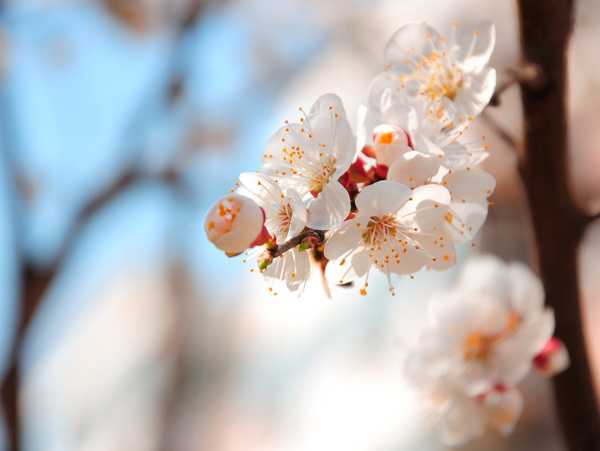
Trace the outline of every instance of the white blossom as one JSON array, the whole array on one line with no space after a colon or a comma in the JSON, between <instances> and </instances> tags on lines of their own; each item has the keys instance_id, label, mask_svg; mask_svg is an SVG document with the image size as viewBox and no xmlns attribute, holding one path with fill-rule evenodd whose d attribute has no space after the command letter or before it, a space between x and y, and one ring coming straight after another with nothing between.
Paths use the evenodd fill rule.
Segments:
<instances>
[{"instance_id":1,"label":"white blossom","mask_svg":"<svg viewBox=\"0 0 600 451\"><path fill-rule=\"evenodd\" d=\"M459 127L466 121L471 120L478 115L489 102L494 91L496 79L495 69L485 67L489 60L495 43L495 26L487 21L469 25L456 40L456 23L453 23L450 39L443 38L436 29L425 23L410 23L403 26L393 35L386 48L386 70L373 82L371 98L375 100L375 108L379 107L378 102L383 92L388 89L397 92L404 102L414 107L428 117L445 116L449 121L447 128Z\"/></svg>"},{"instance_id":2,"label":"white blossom","mask_svg":"<svg viewBox=\"0 0 600 451\"><path fill-rule=\"evenodd\" d=\"M325 257L330 260L326 270L327 279L337 283L346 283L366 275L365 284L361 291L364 296L368 282L368 273L373 266L387 274L391 292L393 288L390 278L391 273L402 274L413 274L426 265L431 265L439 262L440 266L450 267L455 261L455 252L450 240L449 246L445 248L439 245L443 238L431 235L431 231L442 221L448 210L450 195L447 189L437 185L422 186L412 190L404 185L389 181L381 181L364 188L355 200L358 211L354 218L345 222L331 234L324 247Z\"/></svg>"},{"instance_id":3,"label":"white blossom","mask_svg":"<svg viewBox=\"0 0 600 451\"><path fill-rule=\"evenodd\" d=\"M307 220L307 211L299 195L292 189L286 188L269 177L261 174L248 172L240 175L240 181L242 185L237 192L253 199L265 212L265 226L270 235L275 238L276 244L281 244L297 236L304 230ZM269 284L272 291L281 285L285 285L289 291L302 291L310 273L310 262L307 252L300 252L297 246L274 259L262 273L265 279Z\"/></svg>"},{"instance_id":4,"label":"white blossom","mask_svg":"<svg viewBox=\"0 0 600 451\"><path fill-rule=\"evenodd\" d=\"M554 331L554 313L543 305L544 294L541 284L526 266L516 263L508 265L492 257L471 259L464 269L459 283L456 288L434 298L432 305L432 323L424 335L419 354L431 368L431 372L452 380L470 396L484 393L497 385L514 386L529 372L533 359L542 349Z\"/></svg>"},{"instance_id":5,"label":"white blossom","mask_svg":"<svg viewBox=\"0 0 600 451\"><path fill-rule=\"evenodd\" d=\"M336 226L346 219L350 211L350 199L346 189L337 181L349 168L355 156L355 138L346 118L346 112L339 97L333 94L327 94L318 98L308 115L298 123L288 123L275 134L264 150L263 161L263 172L296 190L304 200L310 200L307 226L315 229L326 230Z\"/></svg>"}]
</instances>

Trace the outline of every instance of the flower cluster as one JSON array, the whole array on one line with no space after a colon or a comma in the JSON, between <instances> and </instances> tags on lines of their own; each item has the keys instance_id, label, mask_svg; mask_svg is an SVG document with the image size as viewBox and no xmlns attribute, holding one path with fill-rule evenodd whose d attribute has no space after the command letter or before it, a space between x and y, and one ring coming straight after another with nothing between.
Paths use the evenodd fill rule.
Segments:
<instances>
[{"instance_id":1,"label":"flower cluster","mask_svg":"<svg viewBox=\"0 0 600 451\"><path fill-rule=\"evenodd\" d=\"M236 255L251 247L258 258L258 267L272 288L278 284L300 293L311 270L307 250L318 260L328 280L334 283L345 284L364 277L360 290L365 295L370 271L374 268L386 274L393 295L392 274L411 275L424 268L446 270L456 263L455 243L472 241L487 218L488 199L495 187L495 178L476 167L489 155L483 138L469 138L469 125L491 100L495 85L495 70L486 67L495 42L494 26L488 22L472 25L456 38L455 23L447 40L426 23L411 23L399 28L387 46L385 71L373 81L369 96L369 108L365 108L356 135L351 128L341 99L334 94L322 95L298 122L286 122L274 135L263 151L262 174L242 173L237 191L219 200L206 216L205 229L210 240L229 255Z\"/></svg>"},{"instance_id":2,"label":"flower cluster","mask_svg":"<svg viewBox=\"0 0 600 451\"><path fill-rule=\"evenodd\" d=\"M544 294L542 284L527 267L518 263L508 265L493 257L478 257L467 263L460 279L454 289L439 295L432 301L429 322L418 344L407 356L406 375L422 396L429 413L437 424L441 438L447 445L459 445L481 435L487 426L497 430L504 435L511 433L523 408L523 399L516 386L527 374L532 366L545 376L552 376L568 367L569 358L565 347L560 340L552 336L554 329L554 315L551 309L544 307Z\"/></svg>"}]
</instances>

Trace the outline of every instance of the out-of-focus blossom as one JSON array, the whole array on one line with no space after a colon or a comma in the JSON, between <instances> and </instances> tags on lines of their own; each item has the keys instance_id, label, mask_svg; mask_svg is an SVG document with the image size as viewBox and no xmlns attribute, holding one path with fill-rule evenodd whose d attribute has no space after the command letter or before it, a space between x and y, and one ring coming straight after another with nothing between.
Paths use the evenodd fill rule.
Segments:
<instances>
[{"instance_id":1,"label":"out-of-focus blossom","mask_svg":"<svg viewBox=\"0 0 600 451\"><path fill-rule=\"evenodd\" d=\"M441 383L430 387L422 387L420 392L428 418L436 428L441 439L446 445L453 446L461 445L480 437L484 434L486 427L491 427L503 435L509 435L513 431L517 421L523 411L523 399L519 389L512 388L497 387L483 395L470 397L450 384Z\"/></svg>"},{"instance_id":2,"label":"out-of-focus blossom","mask_svg":"<svg viewBox=\"0 0 600 451\"><path fill-rule=\"evenodd\" d=\"M301 196L306 199L315 198L310 201L307 226L315 229L326 230L338 225L345 220L350 212L350 200L347 190L337 181L349 168L355 156L355 138L346 118L346 113L340 98L333 94L327 94L318 98L308 115L298 123L286 123L273 137L264 150L263 161L263 172L298 191Z\"/></svg>"},{"instance_id":3,"label":"out-of-focus blossom","mask_svg":"<svg viewBox=\"0 0 600 451\"><path fill-rule=\"evenodd\" d=\"M523 397L520 391L516 388L506 388L499 386L484 395L483 400L483 407L488 425L495 429L502 435L508 435L512 433L517 421L523 410Z\"/></svg>"},{"instance_id":4,"label":"out-of-focus blossom","mask_svg":"<svg viewBox=\"0 0 600 451\"><path fill-rule=\"evenodd\" d=\"M484 393L498 385L513 386L520 382L530 369L533 358L541 351L552 334L554 327L554 313L542 305L544 297L540 282L526 266L516 263L508 265L492 257L474 259L466 265L459 284L455 289L438 295L432 302L432 323L424 334L420 346L420 352L414 355L413 359L423 359L420 368L428 368L429 377L438 376L450 379L470 396Z\"/></svg>"},{"instance_id":5,"label":"out-of-focus blossom","mask_svg":"<svg viewBox=\"0 0 600 451\"><path fill-rule=\"evenodd\" d=\"M263 210L250 198L234 193L221 198L210 208L205 219L204 228L208 238L216 247L224 251L229 256L236 256L254 245L261 235L265 218Z\"/></svg>"},{"instance_id":6,"label":"out-of-focus blossom","mask_svg":"<svg viewBox=\"0 0 600 451\"><path fill-rule=\"evenodd\" d=\"M408 356L406 370L409 380L429 398L442 399L443 409L437 408L438 416L444 418L444 429L441 434L443 440L450 444L463 443L479 434L479 428L464 430L465 416L474 415L476 404L479 417L471 419L479 423L483 414L486 424L504 434L510 434L522 410L522 397L515 387L528 373L535 358L542 360L543 349L561 348L547 345L554 330L554 316L552 310L544 307L543 287L535 275L525 266L519 263L506 264L492 256L475 258L467 264L455 288L440 294L433 300L430 321L418 345ZM453 424L457 431L448 431ZM448 415L455 419L450 421Z\"/></svg>"},{"instance_id":7,"label":"out-of-focus blossom","mask_svg":"<svg viewBox=\"0 0 600 451\"><path fill-rule=\"evenodd\" d=\"M452 446L463 444L475 438L482 436L485 430L486 421L482 411L481 399L476 397L468 397L449 384L444 384L442 380L437 384L425 385L416 380L409 378L414 384L418 384L419 394L423 403L423 409L432 425L436 428L441 440L447 445Z\"/></svg>"},{"instance_id":8,"label":"out-of-focus blossom","mask_svg":"<svg viewBox=\"0 0 600 451\"><path fill-rule=\"evenodd\" d=\"M391 273L402 274L413 274L426 265L437 261L448 267L455 261L453 246L442 248L430 241L431 230L442 221L448 210L450 194L445 188L435 185L423 186L413 190L404 185L389 181L381 181L364 188L355 201L358 209L355 218L347 221L332 233L326 243L324 250L325 256L330 260L326 273L328 279L336 283L346 283L366 275L365 284L361 291L364 296L368 282L368 274L372 266L387 274L391 292L393 287L389 278Z\"/></svg>"}]
</instances>

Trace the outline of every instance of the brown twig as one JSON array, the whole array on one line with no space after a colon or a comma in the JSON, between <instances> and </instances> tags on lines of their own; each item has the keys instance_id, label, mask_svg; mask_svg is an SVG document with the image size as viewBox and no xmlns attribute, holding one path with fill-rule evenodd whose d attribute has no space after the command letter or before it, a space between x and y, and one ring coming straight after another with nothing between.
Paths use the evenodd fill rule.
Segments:
<instances>
[{"instance_id":1,"label":"brown twig","mask_svg":"<svg viewBox=\"0 0 600 451\"><path fill-rule=\"evenodd\" d=\"M542 70L538 65L529 63L517 68L511 68L506 71L507 76L503 83L498 85L488 105L493 107L500 105L502 94L510 87L518 83L522 85L527 86L532 89L540 89L546 81Z\"/></svg>"},{"instance_id":2,"label":"brown twig","mask_svg":"<svg viewBox=\"0 0 600 451\"><path fill-rule=\"evenodd\" d=\"M308 230L284 243L274 248L271 253L273 258L276 258L288 251L294 247L300 245L306 238L314 240L315 245L323 241L325 237L325 232L318 230Z\"/></svg>"},{"instance_id":3,"label":"brown twig","mask_svg":"<svg viewBox=\"0 0 600 451\"><path fill-rule=\"evenodd\" d=\"M566 52L572 24L572 2L568 0L518 0L520 15L521 45L524 59L538 65L545 75L545 82L539 86L520 85L524 117L524 153L520 168L526 190L536 237L537 253L540 275L546 291L546 302L555 309L556 333L565 343L571 355L571 367L553 380L558 412L566 442L570 450L600 450L600 416L596 400L583 332L578 281L577 257L580 240L586 224L585 215L577 209L568 193L567 172L568 135L566 113Z\"/></svg>"}]
</instances>

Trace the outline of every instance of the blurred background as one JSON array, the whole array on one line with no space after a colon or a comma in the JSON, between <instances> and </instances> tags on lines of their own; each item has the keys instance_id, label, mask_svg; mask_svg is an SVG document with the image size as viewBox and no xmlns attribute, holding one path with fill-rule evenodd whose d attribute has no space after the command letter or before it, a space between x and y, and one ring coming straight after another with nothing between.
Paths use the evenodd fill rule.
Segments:
<instances>
[{"instance_id":1,"label":"blurred background","mask_svg":"<svg viewBox=\"0 0 600 451\"><path fill-rule=\"evenodd\" d=\"M370 82L383 68L383 47L394 31L406 21L425 20L447 35L452 19L460 26L483 18L496 21L497 45L492 60L502 84L508 69L519 65L518 26L514 2L489 0L329 0L0 0L0 371L6 380L17 367L19 375L22 449L67 451L136 450L277 451L315 450L382 451L445 449L421 418L417 399L402 380L402 351L417 340L431 294L452 283L459 268L443 273L425 273L395 282L397 297L389 296L386 280L373 278L368 298L353 289L331 287L331 297L326 296L319 273L315 270L304 295L270 295L263 281L239 258L229 259L209 243L203 233L204 214L214 201L233 187L240 172L260 169L262 149L284 120L297 120L298 106L309 108L319 95L333 91L343 98L351 123L356 124L357 107L365 101ZM474 247L460 246L459 262L474 252L492 252L506 259L530 262L534 251L523 190L515 170L516 153L508 141L520 139L521 123L518 88L505 90L500 107L491 108L471 126L474 135L486 134L492 154L483 167L499 180L488 221ZM600 40L600 4L592 0L578 0L570 57L573 191L581 203L594 204L600 191L600 64L596 45ZM461 450L562 450L549 382L531 374L522 385L526 407L512 437L505 439L492 432ZM581 251L581 275L588 325L600 321L600 227L591 226ZM588 335L596 366L600 359L600 330L589 327ZM5 420L0 439L5 450L8 424ZM513 138L506 140L497 133L499 126ZM12 348L23 342L16 357Z\"/></svg>"}]
</instances>

